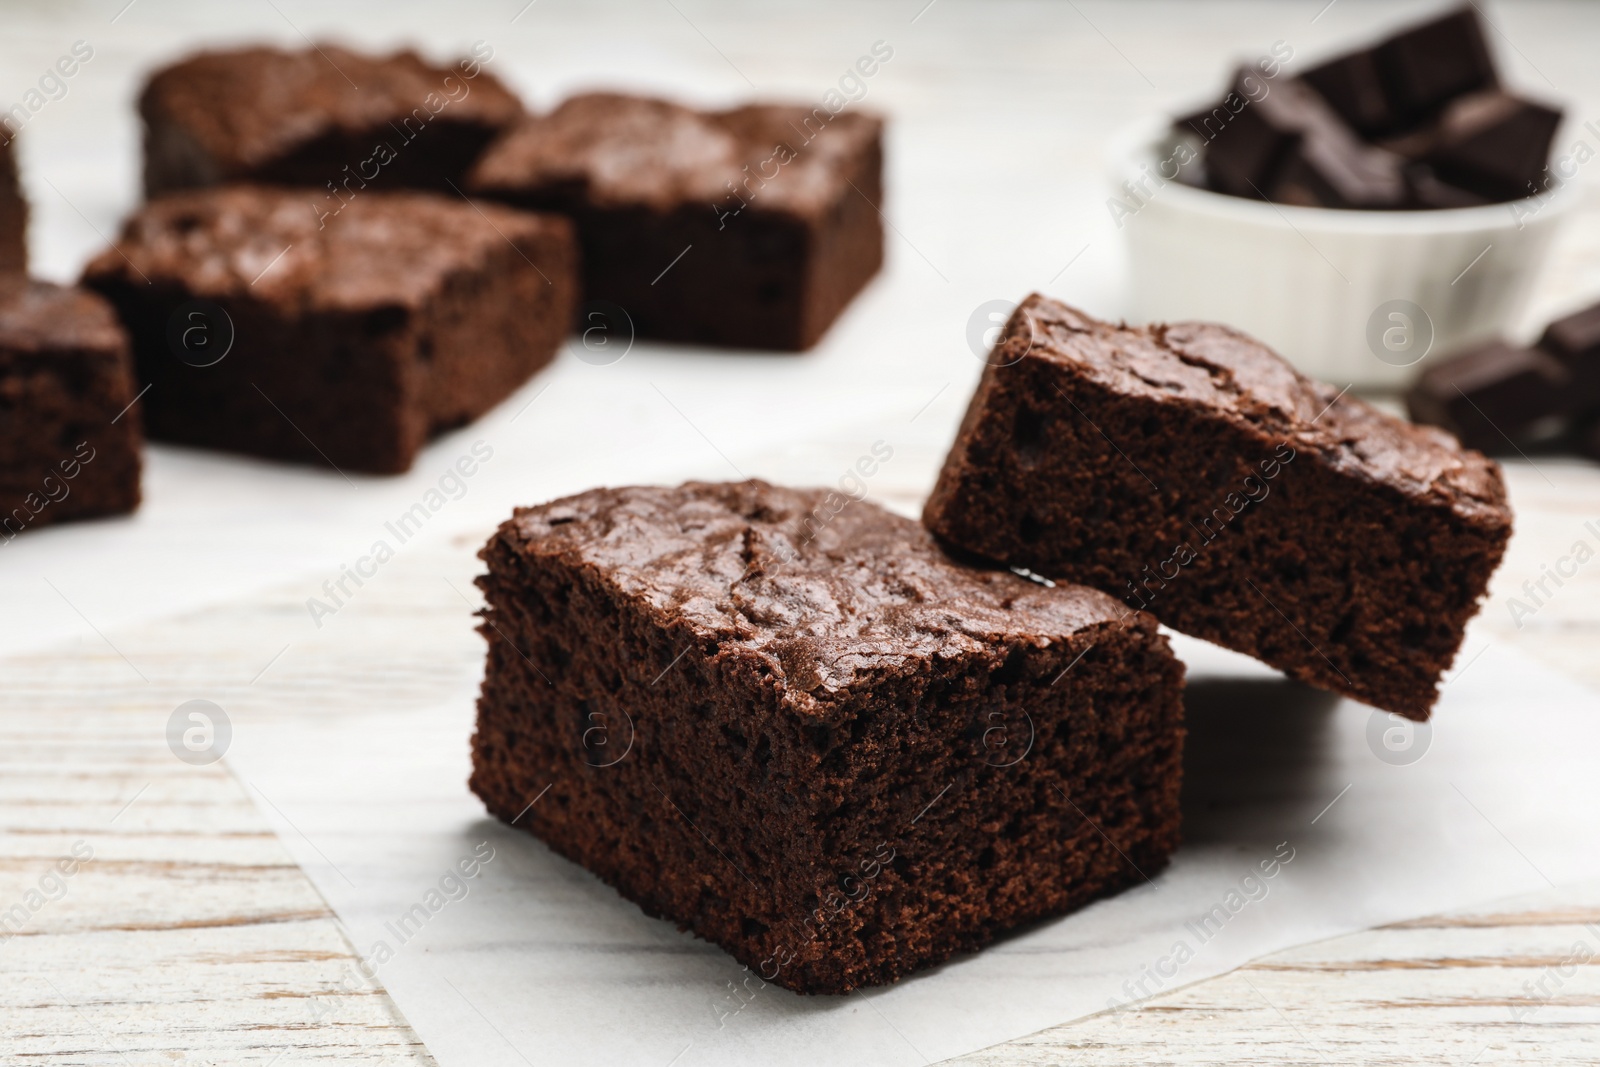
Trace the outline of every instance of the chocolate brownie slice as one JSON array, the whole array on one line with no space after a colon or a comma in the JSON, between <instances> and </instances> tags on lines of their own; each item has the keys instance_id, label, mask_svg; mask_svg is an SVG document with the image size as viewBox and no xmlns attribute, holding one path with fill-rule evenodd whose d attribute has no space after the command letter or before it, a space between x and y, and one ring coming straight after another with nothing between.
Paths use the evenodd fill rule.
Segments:
<instances>
[{"instance_id":1,"label":"chocolate brownie slice","mask_svg":"<svg viewBox=\"0 0 1600 1067\"><path fill-rule=\"evenodd\" d=\"M370 184L382 190L411 186L445 190L457 183L493 137L524 113L519 100L482 66L493 55L486 45L450 68L431 65L411 51L372 57L329 44L292 52L266 47L199 53L153 74L138 102L145 129L144 184L149 197L176 189L239 181L313 186L317 210L333 213Z\"/></svg>"},{"instance_id":2,"label":"chocolate brownie slice","mask_svg":"<svg viewBox=\"0 0 1600 1067\"><path fill-rule=\"evenodd\" d=\"M146 427L153 438L376 473L404 472L430 436L468 423L505 398L552 358L571 321L576 285L575 245L568 221L422 193L364 193L323 226L307 207L304 192L261 187L231 186L181 193L149 202L126 224L118 244L89 263L83 280L115 303L132 336L140 379L152 387L144 399Z\"/></svg>"},{"instance_id":3,"label":"chocolate brownie slice","mask_svg":"<svg viewBox=\"0 0 1600 1067\"><path fill-rule=\"evenodd\" d=\"M0 272L21 272L27 269L26 247L27 205L22 193L14 157L14 136L6 136L0 126L0 165Z\"/></svg>"},{"instance_id":4,"label":"chocolate brownie slice","mask_svg":"<svg viewBox=\"0 0 1600 1067\"><path fill-rule=\"evenodd\" d=\"M140 502L140 421L128 342L111 306L94 294L9 274L0 276L0 545L26 530L65 520L133 511Z\"/></svg>"},{"instance_id":5,"label":"chocolate brownie slice","mask_svg":"<svg viewBox=\"0 0 1600 1067\"><path fill-rule=\"evenodd\" d=\"M1075 908L1155 874L1178 842L1182 669L1151 621L1086 588L1042 585L1005 571L976 570L949 560L916 523L825 490L793 490L754 482L597 490L514 513L483 549L488 659L473 750L472 788L495 816L530 831L643 907L725 948L761 980L806 993L834 993L885 982L987 943L1005 929Z\"/></svg>"},{"instance_id":6,"label":"chocolate brownie slice","mask_svg":"<svg viewBox=\"0 0 1600 1067\"><path fill-rule=\"evenodd\" d=\"M492 145L469 177L469 190L527 207L572 215L582 242L585 298L622 306L639 336L729 346L798 350L813 346L883 262L880 119L856 112L835 113L801 106L755 105L722 112L698 111L660 100L597 92L571 98L549 115L526 120Z\"/></svg>"},{"instance_id":7,"label":"chocolate brownie slice","mask_svg":"<svg viewBox=\"0 0 1600 1067\"><path fill-rule=\"evenodd\" d=\"M925 512L923 521L948 545L1049 576L1096 586L1178 630L1259 658L1295 678L1413 718L1424 719L1509 537L1512 519L1497 466L1436 429L1412 426L1301 375L1261 343L1223 326L1191 322L1136 328L1102 322L1036 294L1019 306L999 339Z\"/></svg>"}]
</instances>

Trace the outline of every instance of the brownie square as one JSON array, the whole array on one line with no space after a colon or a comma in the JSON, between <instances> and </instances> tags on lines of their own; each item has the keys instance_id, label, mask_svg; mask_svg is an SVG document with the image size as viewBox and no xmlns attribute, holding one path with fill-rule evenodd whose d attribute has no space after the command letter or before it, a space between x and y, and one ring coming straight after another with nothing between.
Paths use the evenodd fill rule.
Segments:
<instances>
[{"instance_id":1,"label":"brownie square","mask_svg":"<svg viewBox=\"0 0 1600 1067\"><path fill-rule=\"evenodd\" d=\"M22 192L14 156L15 137L7 135L0 129L0 166L0 272L23 272L27 269L26 234L28 211L27 204Z\"/></svg>"},{"instance_id":2,"label":"brownie square","mask_svg":"<svg viewBox=\"0 0 1600 1067\"><path fill-rule=\"evenodd\" d=\"M1182 669L1151 621L1086 588L1042 585L1007 572L972 569L947 558L916 523L826 490L794 490L753 482L596 490L515 513L483 548L487 664L473 746L472 788L496 817L527 829L643 907L723 947L762 980L805 993L838 993L891 980L989 942L1004 929L1071 910L1156 873L1179 840Z\"/></svg>"},{"instance_id":3,"label":"brownie square","mask_svg":"<svg viewBox=\"0 0 1600 1067\"><path fill-rule=\"evenodd\" d=\"M318 189L317 210L332 212L367 188L419 187L443 190L457 184L491 139L524 113L520 101L484 68L492 49L445 68L428 63L411 51L374 57L328 44L296 51L259 47L196 54L153 74L138 101L145 132L144 184L147 197L177 189L233 182L309 185Z\"/></svg>"},{"instance_id":4,"label":"brownie square","mask_svg":"<svg viewBox=\"0 0 1600 1067\"><path fill-rule=\"evenodd\" d=\"M133 511L140 504L140 423L129 343L111 307L96 294L7 274L0 276L0 545L23 531L61 521Z\"/></svg>"},{"instance_id":5,"label":"brownie square","mask_svg":"<svg viewBox=\"0 0 1600 1067\"><path fill-rule=\"evenodd\" d=\"M1423 720L1509 538L1511 517L1498 467L1437 430L1409 425L1301 375L1265 346L1222 325L1183 323L1137 328L1103 322L1036 294L1018 306L997 344L923 516L928 528L953 547L1049 576L1101 588L1181 631L1255 657L1293 677L1411 718Z\"/></svg>"},{"instance_id":6,"label":"brownie square","mask_svg":"<svg viewBox=\"0 0 1600 1067\"><path fill-rule=\"evenodd\" d=\"M572 97L549 115L528 119L492 145L469 177L469 190L517 205L569 214L576 222L582 247L585 300L615 303L626 311L638 336L725 346L799 350L812 346L881 266L883 253L881 121L865 114L799 106L755 105L722 112L695 111L666 101L606 93Z\"/></svg>"},{"instance_id":7,"label":"brownie square","mask_svg":"<svg viewBox=\"0 0 1600 1067\"><path fill-rule=\"evenodd\" d=\"M575 244L568 221L423 193L364 193L325 224L309 209L306 191L230 185L151 200L126 223L119 242L87 265L83 282L110 297L131 333L140 380L152 386L143 401L147 431L158 439L375 473L403 472L430 436L468 423L510 394L552 358L570 323L576 288Z\"/></svg>"}]
</instances>

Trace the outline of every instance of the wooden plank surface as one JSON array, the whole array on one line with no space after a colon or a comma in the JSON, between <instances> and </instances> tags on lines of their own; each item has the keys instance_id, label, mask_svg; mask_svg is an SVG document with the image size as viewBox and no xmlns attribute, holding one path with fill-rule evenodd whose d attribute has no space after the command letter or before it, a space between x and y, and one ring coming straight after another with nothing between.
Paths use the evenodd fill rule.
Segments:
<instances>
[{"instance_id":1,"label":"wooden plank surface","mask_svg":"<svg viewBox=\"0 0 1600 1067\"><path fill-rule=\"evenodd\" d=\"M106 1064L155 1062L396 1064L432 1061L381 987L351 993L338 985L354 956L336 918L267 827L262 797L248 796L222 763L195 767L176 758L165 733L173 708L200 695L225 705L237 731L265 717L314 719L372 699L378 678L423 700L451 683L444 663L479 654L462 595L477 569L475 535L412 549L363 594L361 620L305 637L304 588L288 588L122 633L86 634L70 647L3 662L7 709L0 721L0 913L19 904L28 912L0 946L0 1047L19 1062ZM1550 891L1488 907L1344 937L1271 956L1231 974L1162 995L1138 1009L1063 1025L965 1058L971 1064L1394 1063L1458 1064L1600 1062L1600 885ZM1510 643L1592 682L1599 681L1600 569L1579 574L1519 629L1505 604L1525 580L1566 551L1600 492L1600 469L1564 460L1508 469L1518 513L1518 535L1474 634ZM404 635L442 617L453 620L429 651ZM49 877L75 848L83 855L69 876Z\"/></svg>"}]
</instances>

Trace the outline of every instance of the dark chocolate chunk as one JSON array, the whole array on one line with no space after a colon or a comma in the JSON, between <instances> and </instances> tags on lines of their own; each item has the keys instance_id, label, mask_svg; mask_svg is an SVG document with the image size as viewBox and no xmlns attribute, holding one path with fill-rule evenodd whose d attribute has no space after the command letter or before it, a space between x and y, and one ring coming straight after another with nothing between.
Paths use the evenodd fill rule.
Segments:
<instances>
[{"instance_id":1,"label":"dark chocolate chunk","mask_svg":"<svg viewBox=\"0 0 1600 1067\"><path fill-rule=\"evenodd\" d=\"M784 105L752 105L722 112L690 109L665 100L597 92L570 98L552 113L521 123L492 146L469 178L468 190L522 207L569 214L580 234L585 300L615 303L626 311L640 336L695 343L798 351L813 346L881 266L883 250L881 120L868 114Z\"/></svg>"},{"instance_id":2,"label":"dark chocolate chunk","mask_svg":"<svg viewBox=\"0 0 1600 1067\"><path fill-rule=\"evenodd\" d=\"M1390 104L1405 125L1427 119L1454 97L1494 86L1498 80L1477 13L1469 6L1412 28L1386 40L1376 47L1376 60Z\"/></svg>"},{"instance_id":3,"label":"dark chocolate chunk","mask_svg":"<svg viewBox=\"0 0 1600 1067\"><path fill-rule=\"evenodd\" d=\"M1464 445L1488 453L1503 454L1544 435L1553 420L1571 412L1570 376L1558 361L1540 350L1518 347L1496 339L1428 365L1406 395L1408 413L1415 422L1441 427L1455 435Z\"/></svg>"},{"instance_id":4,"label":"dark chocolate chunk","mask_svg":"<svg viewBox=\"0 0 1600 1067\"><path fill-rule=\"evenodd\" d=\"M1553 356L1563 364L1570 376L1575 406L1600 408L1600 303L1549 323L1539 342L1539 347Z\"/></svg>"},{"instance_id":5,"label":"dark chocolate chunk","mask_svg":"<svg viewBox=\"0 0 1600 1067\"><path fill-rule=\"evenodd\" d=\"M1579 455L1589 459L1600 461L1600 415L1583 419L1576 424L1567 440L1568 446Z\"/></svg>"},{"instance_id":6,"label":"dark chocolate chunk","mask_svg":"<svg viewBox=\"0 0 1600 1067\"><path fill-rule=\"evenodd\" d=\"M1406 196L1399 156L1363 143L1314 90L1296 79L1269 83L1245 67L1237 75L1233 92L1247 103L1213 136L1206 153L1207 172L1218 191L1313 206L1384 208L1400 207ZM1253 100L1244 92L1253 85L1257 91Z\"/></svg>"},{"instance_id":7,"label":"dark chocolate chunk","mask_svg":"<svg viewBox=\"0 0 1600 1067\"><path fill-rule=\"evenodd\" d=\"M1302 76L1354 130L1366 137L1376 136L1397 127L1398 120L1386 97L1377 65L1375 49L1365 49L1337 57L1305 72Z\"/></svg>"},{"instance_id":8,"label":"dark chocolate chunk","mask_svg":"<svg viewBox=\"0 0 1600 1067\"><path fill-rule=\"evenodd\" d=\"M1436 429L1409 425L1331 387L1310 381L1259 342L1223 326L1187 322L1138 328L1101 322L1045 297L1031 296L1013 314L987 367L924 513L927 526L949 546L1040 574L1101 588L1178 630L1256 657L1300 680L1418 720L1429 716L1440 676L1452 660L1510 536L1511 515L1497 466Z\"/></svg>"},{"instance_id":9,"label":"dark chocolate chunk","mask_svg":"<svg viewBox=\"0 0 1600 1067\"><path fill-rule=\"evenodd\" d=\"M1563 117L1560 111L1495 89L1458 98L1449 104L1432 130L1429 147L1421 159L1432 167L1442 180L1491 200L1515 199L1539 193L1552 141Z\"/></svg>"},{"instance_id":10,"label":"dark chocolate chunk","mask_svg":"<svg viewBox=\"0 0 1600 1067\"><path fill-rule=\"evenodd\" d=\"M1403 168L1408 192L1408 206L1423 209L1444 209L1483 206L1491 201L1478 194L1451 184L1441 179L1431 166L1421 163L1412 163Z\"/></svg>"},{"instance_id":11,"label":"dark chocolate chunk","mask_svg":"<svg viewBox=\"0 0 1600 1067\"><path fill-rule=\"evenodd\" d=\"M572 321L577 282L575 245L568 220L421 192L362 192L323 224L309 206L313 190L234 185L186 191L151 200L128 221L117 244L87 265L84 283L110 297L130 330L141 380L152 385L143 402L148 431L158 439L375 473L404 472L430 437L468 423L505 398L553 357ZM195 316L196 341L232 329L232 349L197 360L184 331L172 327Z\"/></svg>"},{"instance_id":12,"label":"dark chocolate chunk","mask_svg":"<svg viewBox=\"0 0 1600 1067\"><path fill-rule=\"evenodd\" d=\"M379 189L428 187L450 194L491 138L524 114L520 101L473 57L448 67L433 66L411 51L373 57L329 44L291 52L265 47L196 54L153 74L138 103L145 128L144 183L147 197L174 189L232 182L308 185L317 189L316 208L335 212L342 201L373 186Z\"/></svg>"},{"instance_id":13,"label":"dark chocolate chunk","mask_svg":"<svg viewBox=\"0 0 1600 1067\"><path fill-rule=\"evenodd\" d=\"M140 502L140 417L128 340L111 306L92 292L35 281L12 272L0 276L0 545L26 530L62 521L133 511Z\"/></svg>"},{"instance_id":14,"label":"dark chocolate chunk","mask_svg":"<svg viewBox=\"0 0 1600 1067\"><path fill-rule=\"evenodd\" d=\"M722 946L763 980L804 993L835 993L886 982L987 944L1010 928L1076 909L1159 871L1178 841L1182 670L1154 625L1100 592L961 565L944 555L919 525L861 501L833 507L834 493L749 482L595 490L515 513L483 548L487 660L473 745L471 787L496 817L534 834L644 908Z\"/></svg>"}]
</instances>

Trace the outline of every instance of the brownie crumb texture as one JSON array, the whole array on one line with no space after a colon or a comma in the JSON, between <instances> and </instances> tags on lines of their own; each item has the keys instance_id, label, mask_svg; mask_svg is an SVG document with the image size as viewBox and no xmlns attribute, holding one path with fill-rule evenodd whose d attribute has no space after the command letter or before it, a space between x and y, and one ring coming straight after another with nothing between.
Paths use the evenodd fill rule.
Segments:
<instances>
[{"instance_id":1,"label":"brownie crumb texture","mask_svg":"<svg viewBox=\"0 0 1600 1067\"><path fill-rule=\"evenodd\" d=\"M928 528L950 547L1104 590L1180 631L1250 655L1303 681L1418 720L1426 718L1511 532L1511 516L1497 465L1436 429L1412 426L1301 375L1263 344L1225 327L1198 322L1136 328L1103 322L1036 294L1019 306L1000 337L923 516Z\"/></svg>"},{"instance_id":2,"label":"brownie crumb texture","mask_svg":"<svg viewBox=\"0 0 1600 1067\"><path fill-rule=\"evenodd\" d=\"M454 195L466 172L492 138L524 113L519 100L485 68L494 53L486 44L447 68L433 65L409 51L376 57L327 44L293 52L267 47L200 53L156 72L143 90L138 104L145 131L144 183L147 196L230 181L311 186L317 190L316 205L335 214L343 202L366 191L414 187L434 189Z\"/></svg>"},{"instance_id":3,"label":"brownie crumb texture","mask_svg":"<svg viewBox=\"0 0 1600 1067\"><path fill-rule=\"evenodd\" d=\"M430 436L468 423L502 400L553 357L571 321L576 293L576 247L567 220L414 192L363 194L324 227L309 207L306 191L229 185L149 201L126 225L117 244L87 265L83 281L112 299L131 334L141 381L152 386L144 401L147 430L154 438L356 471L390 474L405 471ZM190 319L211 337L231 338L231 349L197 355L184 341Z\"/></svg>"},{"instance_id":4,"label":"brownie crumb texture","mask_svg":"<svg viewBox=\"0 0 1600 1067\"><path fill-rule=\"evenodd\" d=\"M597 490L514 513L482 550L488 659L473 747L472 788L496 817L530 831L643 907L723 947L764 981L814 994L884 983L984 944L1016 925L1065 912L1156 874L1178 842L1182 669L1150 620L1087 588L1038 584L1008 572L972 569L948 559L917 524L856 501L834 516L823 490L801 491L751 482Z\"/></svg>"},{"instance_id":5,"label":"brownie crumb texture","mask_svg":"<svg viewBox=\"0 0 1600 1067\"><path fill-rule=\"evenodd\" d=\"M20 533L57 522L133 511L140 502L140 415L136 405L133 371L127 339L110 305L91 292L0 274L0 544L7 543Z\"/></svg>"},{"instance_id":6,"label":"brownie crumb texture","mask_svg":"<svg viewBox=\"0 0 1600 1067\"><path fill-rule=\"evenodd\" d=\"M792 105L751 105L727 111L699 111L661 100L608 93L574 96L548 115L526 119L490 147L469 178L469 190L525 207L569 213L577 224L582 244L585 301L619 305L639 337L763 349L798 350L812 347L881 266L883 253L881 120L868 114Z\"/></svg>"}]
</instances>

